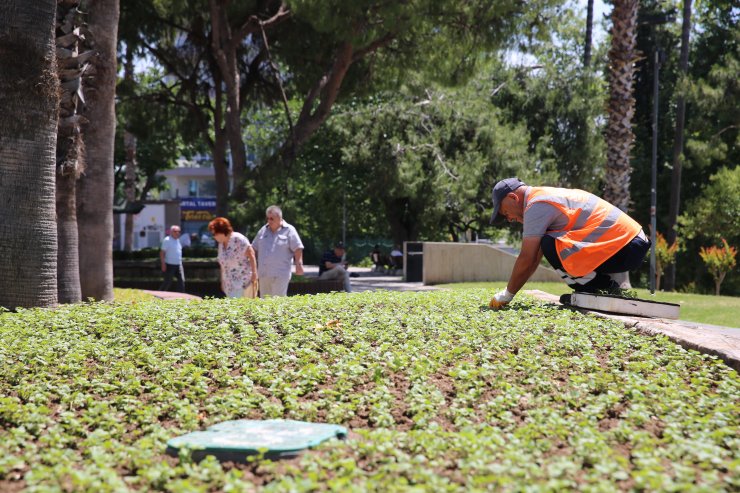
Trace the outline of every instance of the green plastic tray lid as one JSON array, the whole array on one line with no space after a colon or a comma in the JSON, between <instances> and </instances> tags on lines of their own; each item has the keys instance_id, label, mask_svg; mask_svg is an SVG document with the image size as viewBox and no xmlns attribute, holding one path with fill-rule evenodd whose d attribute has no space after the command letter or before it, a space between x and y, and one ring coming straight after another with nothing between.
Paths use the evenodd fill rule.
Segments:
<instances>
[{"instance_id":1,"label":"green plastic tray lid","mask_svg":"<svg viewBox=\"0 0 740 493\"><path fill-rule=\"evenodd\" d=\"M341 426L321 423L313 423L290 420L275 419L273 420L236 420L219 423L208 428L204 431L197 431L169 440L166 446L176 449L183 447L192 449L203 450L206 454L209 450L241 452L250 455L266 449L268 456L272 453L295 452L313 447L331 438L345 438L347 434L347 429Z\"/></svg>"}]
</instances>

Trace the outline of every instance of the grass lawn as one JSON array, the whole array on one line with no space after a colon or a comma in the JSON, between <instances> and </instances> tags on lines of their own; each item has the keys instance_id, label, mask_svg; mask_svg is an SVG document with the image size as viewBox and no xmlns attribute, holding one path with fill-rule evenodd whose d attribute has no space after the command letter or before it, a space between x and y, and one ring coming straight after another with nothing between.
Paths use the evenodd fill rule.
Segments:
<instances>
[{"instance_id":1,"label":"grass lawn","mask_svg":"<svg viewBox=\"0 0 740 493\"><path fill-rule=\"evenodd\" d=\"M114 288L114 301L119 302L132 302L151 301L157 299L156 297L152 295L141 290L136 289L120 288Z\"/></svg>"},{"instance_id":2,"label":"grass lawn","mask_svg":"<svg viewBox=\"0 0 740 493\"><path fill-rule=\"evenodd\" d=\"M680 304L680 319L682 320L734 328L740 328L740 297L719 296L668 292L658 292L652 295L645 289L635 289L638 298L655 301ZM497 291L506 287L506 282L498 282L484 283L464 283L442 284L437 286L447 289L458 290L473 288L486 288L491 290L491 296ZM534 289L557 295L572 292L564 283L530 282L524 285L524 290Z\"/></svg>"},{"instance_id":3,"label":"grass lawn","mask_svg":"<svg viewBox=\"0 0 740 493\"><path fill-rule=\"evenodd\" d=\"M664 337L645 337L614 321L559 308L519 295L506 311L487 310L490 289L414 293L380 292L302 296L261 300L225 299L123 303L82 303L45 310L37 309L0 313L0 491L77 492L302 492L325 491L348 492L552 492L569 491L740 492L740 376L716 358L685 350ZM185 453L178 458L164 454L168 439L224 421L243 418L258 419L279 418L338 424L349 428L348 440L329 442L292 460L220 464L212 457L196 463Z\"/></svg>"}]
</instances>

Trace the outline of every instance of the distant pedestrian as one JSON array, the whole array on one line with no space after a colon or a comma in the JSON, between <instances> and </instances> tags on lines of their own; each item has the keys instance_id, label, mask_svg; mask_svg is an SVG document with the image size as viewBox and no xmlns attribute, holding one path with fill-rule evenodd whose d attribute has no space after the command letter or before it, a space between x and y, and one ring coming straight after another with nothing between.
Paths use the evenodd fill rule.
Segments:
<instances>
[{"instance_id":1,"label":"distant pedestrian","mask_svg":"<svg viewBox=\"0 0 740 493\"><path fill-rule=\"evenodd\" d=\"M332 248L323 253L319 267L319 280L332 280L339 279L343 280L344 285L344 289L347 293L352 291L350 279L350 275L348 271L348 264L345 260L345 248L343 242L339 242Z\"/></svg>"},{"instance_id":2,"label":"distant pedestrian","mask_svg":"<svg viewBox=\"0 0 740 493\"><path fill-rule=\"evenodd\" d=\"M184 272L182 262L182 245L179 240L181 232L180 226L172 225L168 236L166 236L162 242L160 250L161 269L164 274L164 279L159 289L161 291L169 291L173 277L177 280L176 291L181 292L185 292L184 283Z\"/></svg>"},{"instance_id":3,"label":"distant pedestrian","mask_svg":"<svg viewBox=\"0 0 740 493\"><path fill-rule=\"evenodd\" d=\"M267 223L259 231L255 237L252 245L256 253L260 286L260 296L286 296L291 274L291 259L295 264L295 273L300 276L304 275L303 262L303 252L304 246L295 228L283 220L282 211L278 206L272 205L266 209Z\"/></svg>"},{"instance_id":4,"label":"distant pedestrian","mask_svg":"<svg viewBox=\"0 0 740 493\"><path fill-rule=\"evenodd\" d=\"M209 223L208 228L218 245L218 260L220 267L221 288L227 297L234 298L246 297L253 298L257 296L258 286L258 276L254 251L248 239L240 233L234 231L228 219L218 216Z\"/></svg>"}]
</instances>

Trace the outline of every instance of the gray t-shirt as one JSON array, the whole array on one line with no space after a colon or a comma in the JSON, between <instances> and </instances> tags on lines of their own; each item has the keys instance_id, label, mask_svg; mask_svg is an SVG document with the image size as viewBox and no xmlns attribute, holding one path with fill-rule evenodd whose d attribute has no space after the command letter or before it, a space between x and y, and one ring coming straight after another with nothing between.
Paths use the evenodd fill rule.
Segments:
<instances>
[{"instance_id":1,"label":"gray t-shirt","mask_svg":"<svg viewBox=\"0 0 740 493\"><path fill-rule=\"evenodd\" d=\"M526 188L524 202L525 211L523 218L523 237L543 237L547 232L561 230L567 226L568 222L568 217L557 208L549 203L543 202L537 202L533 204L527 209L530 187Z\"/></svg>"},{"instance_id":2,"label":"gray t-shirt","mask_svg":"<svg viewBox=\"0 0 740 493\"><path fill-rule=\"evenodd\" d=\"M257 254L258 273L260 277L291 277L291 263L295 250L305 248L295 228L283 220L280 228L274 233L267 224L261 228L255 237L252 245Z\"/></svg>"}]
</instances>

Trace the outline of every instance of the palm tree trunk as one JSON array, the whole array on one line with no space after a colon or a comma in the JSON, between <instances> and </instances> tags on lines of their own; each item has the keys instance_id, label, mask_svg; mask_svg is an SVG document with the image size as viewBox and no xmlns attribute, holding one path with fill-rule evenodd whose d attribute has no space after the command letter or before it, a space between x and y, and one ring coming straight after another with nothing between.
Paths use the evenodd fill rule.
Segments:
<instances>
[{"instance_id":1,"label":"palm tree trunk","mask_svg":"<svg viewBox=\"0 0 740 493\"><path fill-rule=\"evenodd\" d=\"M82 298L80 283L79 266L78 231L76 213L76 188L77 176L73 174L63 174L58 172L56 178L57 234L58 238L57 271L58 299L60 303L73 303L80 302Z\"/></svg>"},{"instance_id":2,"label":"palm tree trunk","mask_svg":"<svg viewBox=\"0 0 740 493\"><path fill-rule=\"evenodd\" d=\"M669 245L673 244L677 237L676 227L680 204L682 165L686 99L682 92L677 98L676 125L672 158L672 167L671 186L669 204L669 213L666 238ZM681 48L679 66L679 74L685 78L688 72L689 46L691 23L692 4L691 0L684 0L682 25ZM676 260L672 264L668 265L665 274L665 290L670 291L675 290Z\"/></svg>"},{"instance_id":3,"label":"palm tree trunk","mask_svg":"<svg viewBox=\"0 0 740 493\"><path fill-rule=\"evenodd\" d=\"M61 88L61 97L57 140L56 207L58 246L57 267L58 297L60 303L73 303L81 301L81 293L79 269L78 233L76 211L76 182L83 169L83 144L81 134L81 126L86 122L78 113L79 100L82 93L82 77L88 66L85 60L89 53L80 54L81 42L83 38L80 31L79 0L57 0L56 33L56 44L58 48L58 72Z\"/></svg>"},{"instance_id":4,"label":"palm tree trunk","mask_svg":"<svg viewBox=\"0 0 740 493\"><path fill-rule=\"evenodd\" d=\"M113 240L113 216L112 211L114 180L113 152L116 121L115 117L116 49L119 9L119 0L87 0L84 7L88 14L89 29L98 56L94 59L91 76L86 88L86 109L84 115L92 122L84 136L87 155L87 172L78 182L77 209L79 233L80 273L82 297L100 300L113 300L112 244Z\"/></svg>"},{"instance_id":5,"label":"palm tree trunk","mask_svg":"<svg viewBox=\"0 0 740 493\"><path fill-rule=\"evenodd\" d=\"M607 154L607 162L604 193L604 199L626 212L630 204L630 177L631 173L630 154L634 139L632 125L635 103L633 96L634 65L637 58L636 48L636 24L638 0L616 0L612 11L611 48L609 52L609 75L610 93L608 105L608 120L606 132Z\"/></svg>"},{"instance_id":6,"label":"palm tree trunk","mask_svg":"<svg viewBox=\"0 0 740 493\"><path fill-rule=\"evenodd\" d=\"M57 240L54 193L59 89L56 67L54 36L56 0L5 0L0 3L0 38L4 47L0 51L0 125L0 260L0 306L10 309L21 307L49 307L57 304Z\"/></svg>"}]
</instances>

